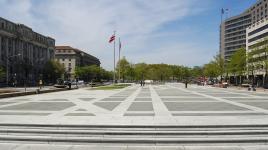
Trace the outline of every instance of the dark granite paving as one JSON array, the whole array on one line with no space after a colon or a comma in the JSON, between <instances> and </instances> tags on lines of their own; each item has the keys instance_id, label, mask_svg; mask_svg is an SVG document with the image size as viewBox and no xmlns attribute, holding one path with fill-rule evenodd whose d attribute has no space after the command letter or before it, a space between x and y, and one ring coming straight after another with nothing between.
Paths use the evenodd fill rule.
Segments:
<instances>
[{"instance_id":1,"label":"dark granite paving","mask_svg":"<svg viewBox=\"0 0 268 150\"><path fill-rule=\"evenodd\" d=\"M153 111L153 107L152 102L133 102L128 109L128 111Z\"/></svg>"},{"instance_id":2,"label":"dark granite paving","mask_svg":"<svg viewBox=\"0 0 268 150\"><path fill-rule=\"evenodd\" d=\"M0 105L4 105L13 104L17 102L0 102Z\"/></svg>"},{"instance_id":3,"label":"dark granite paving","mask_svg":"<svg viewBox=\"0 0 268 150\"><path fill-rule=\"evenodd\" d=\"M64 116L96 116L92 113L69 113Z\"/></svg>"},{"instance_id":4,"label":"dark granite paving","mask_svg":"<svg viewBox=\"0 0 268 150\"><path fill-rule=\"evenodd\" d=\"M99 107L104 108L104 109L112 111L114 109L122 102L96 102L93 104Z\"/></svg>"},{"instance_id":5,"label":"dark granite paving","mask_svg":"<svg viewBox=\"0 0 268 150\"><path fill-rule=\"evenodd\" d=\"M210 102L216 101L216 100L208 98L161 98L162 101L212 101Z\"/></svg>"},{"instance_id":6,"label":"dark granite paving","mask_svg":"<svg viewBox=\"0 0 268 150\"><path fill-rule=\"evenodd\" d=\"M244 110L248 110L248 109L234 105L222 102L204 102L206 103L200 102L167 102L163 103L165 104L169 111L231 111Z\"/></svg>"},{"instance_id":7,"label":"dark granite paving","mask_svg":"<svg viewBox=\"0 0 268 150\"><path fill-rule=\"evenodd\" d=\"M90 101L96 99L94 98L78 98L81 100L86 101Z\"/></svg>"},{"instance_id":8,"label":"dark granite paving","mask_svg":"<svg viewBox=\"0 0 268 150\"><path fill-rule=\"evenodd\" d=\"M152 101L152 98L137 98L133 101Z\"/></svg>"},{"instance_id":9,"label":"dark granite paving","mask_svg":"<svg viewBox=\"0 0 268 150\"><path fill-rule=\"evenodd\" d=\"M266 102L239 102L241 103L253 106L261 108L266 109L268 110L268 101Z\"/></svg>"},{"instance_id":10,"label":"dark granite paving","mask_svg":"<svg viewBox=\"0 0 268 150\"><path fill-rule=\"evenodd\" d=\"M22 104L21 104L9 106L1 108L0 109L1 110L21 110L26 111L24 110L39 111L60 111L66 109L70 107L75 106L75 104L71 102L30 102Z\"/></svg>"},{"instance_id":11,"label":"dark granite paving","mask_svg":"<svg viewBox=\"0 0 268 150\"><path fill-rule=\"evenodd\" d=\"M99 101L124 101L125 99L126 98L122 98L116 97L118 98L113 98L109 97L111 98L105 98Z\"/></svg>"},{"instance_id":12,"label":"dark granite paving","mask_svg":"<svg viewBox=\"0 0 268 150\"><path fill-rule=\"evenodd\" d=\"M245 116L254 115L252 116L257 115L268 115L268 114L262 113L172 113L173 116Z\"/></svg>"},{"instance_id":13,"label":"dark granite paving","mask_svg":"<svg viewBox=\"0 0 268 150\"><path fill-rule=\"evenodd\" d=\"M40 100L43 101L68 101L68 99L47 99L45 100Z\"/></svg>"},{"instance_id":14,"label":"dark granite paving","mask_svg":"<svg viewBox=\"0 0 268 150\"><path fill-rule=\"evenodd\" d=\"M11 115L26 116L47 116L51 114L52 113L40 113L26 112L0 112L0 115Z\"/></svg>"},{"instance_id":15,"label":"dark granite paving","mask_svg":"<svg viewBox=\"0 0 268 150\"><path fill-rule=\"evenodd\" d=\"M124 116L155 116L155 114L153 113L125 113Z\"/></svg>"}]
</instances>

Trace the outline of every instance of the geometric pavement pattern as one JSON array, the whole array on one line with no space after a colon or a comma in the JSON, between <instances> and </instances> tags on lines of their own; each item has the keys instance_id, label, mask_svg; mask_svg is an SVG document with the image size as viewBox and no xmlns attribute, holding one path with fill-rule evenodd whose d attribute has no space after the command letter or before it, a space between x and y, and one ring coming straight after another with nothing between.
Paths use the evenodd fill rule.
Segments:
<instances>
[{"instance_id":1,"label":"geometric pavement pattern","mask_svg":"<svg viewBox=\"0 0 268 150\"><path fill-rule=\"evenodd\" d=\"M100 115L107 115L127 117L144 117L142 116L152 117L160 115L169 115L174 117L185 116L221 116L266 115L268 114L268 93L241 91L243 90L225 89L214 88L192 85L186 90L182 84L167 84L163 85L146 85L144 88L137 85L131 86L121 90L109 91L96 91L85 89L81 89L68 92L62 92L29 96L22 97L1 99L0 104L0 115L36 116L67 117L97 117Z\"/></svg>"}]
</instances>

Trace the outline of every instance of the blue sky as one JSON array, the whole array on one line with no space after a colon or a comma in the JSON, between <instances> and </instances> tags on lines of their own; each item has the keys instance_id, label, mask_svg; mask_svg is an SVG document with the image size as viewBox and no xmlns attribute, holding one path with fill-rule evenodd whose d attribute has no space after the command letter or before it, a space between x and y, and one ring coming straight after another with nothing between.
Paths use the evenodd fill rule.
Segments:
<instances>
[{"instance_id":1,"label":"blue sky","mask_svg":"<svg viewBox=\"0 0 268 150\"><path fill-rule=\"evenodd\" d=\"M229 8L228 16L232 16L240 13L257 1L255 0L145 0L98 0L100 1L91 0L0 0L0 16L15 22L22 23L31 27L33 30L52 37L56 39L56 45L69 45L84 50L100 59L103 67L109 70L113 68L113 45L108 43L109 38L113 32L113 30L117 30L117 37L121 36L123 49L121 54L126 57L132 63L144 62L149 63L163 63L192 66L205 64L219 51L219 35L220 13L221 8Z\"/></svg>"}]
</instances>

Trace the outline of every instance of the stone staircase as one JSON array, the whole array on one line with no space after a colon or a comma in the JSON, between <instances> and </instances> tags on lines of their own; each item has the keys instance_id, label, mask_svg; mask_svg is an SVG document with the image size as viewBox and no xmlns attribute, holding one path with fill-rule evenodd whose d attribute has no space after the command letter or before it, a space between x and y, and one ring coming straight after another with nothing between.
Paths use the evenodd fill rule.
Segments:
<instances>
[{"instance_id":1,"label":"stone staircase","mask_svg":"<svg viewBox=\"0 0 268 150\"><path fill-rule=\"evenodd\" d=\"M139 126L125 125L82 125L61 125L29 124L0 124L0 142L8 142L47 143L57 143L80 144L97 143L118 144L148 144L177 145L197 145L195 144L224 145L228 144L235 145L265 145L268 141L268 125L244 125L204 126L149 126L143 125Z\"/></svg>"}]
</instances>

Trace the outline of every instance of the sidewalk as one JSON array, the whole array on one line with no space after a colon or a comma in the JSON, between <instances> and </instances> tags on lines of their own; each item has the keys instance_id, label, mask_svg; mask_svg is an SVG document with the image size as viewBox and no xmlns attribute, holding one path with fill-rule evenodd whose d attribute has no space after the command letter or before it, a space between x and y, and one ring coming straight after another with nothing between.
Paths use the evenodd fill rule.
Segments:
<instances>
[{"instance_id":1,"label":"sidewalk","mask_svg":"<svg viewBox=\"0 0 268 150\"><path fill-rule=\"evenodd\" d=\"M248 87L234 86L230 85L226 88L230 89L234 89L244 91L248 91ZM268 89L266 89L259 87L255 87L256 91L259 92L268 92ZM217 88L222 89L219 87L217 87L209 85L205 85L205 86Z\"/></svg>"}]
</instances>

